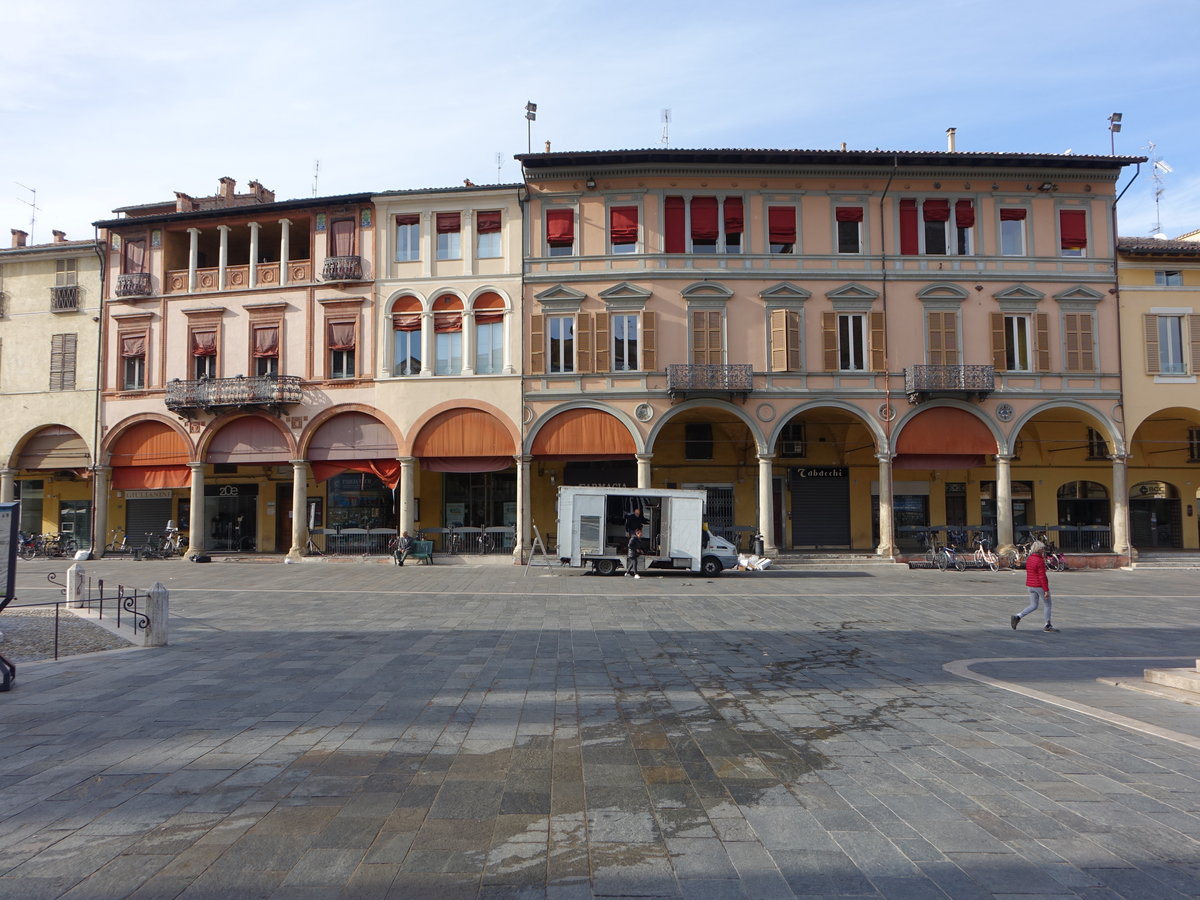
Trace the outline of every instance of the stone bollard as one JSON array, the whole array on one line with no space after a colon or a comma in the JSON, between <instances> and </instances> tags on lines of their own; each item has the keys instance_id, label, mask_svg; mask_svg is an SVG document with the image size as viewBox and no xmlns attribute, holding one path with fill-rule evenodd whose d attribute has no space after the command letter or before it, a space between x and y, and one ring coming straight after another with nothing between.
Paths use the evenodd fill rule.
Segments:
<instances>
[{"instance_id":1,"label":"stone bollard","mask_svg":"<svg viewBox=\"0 0 1200 900\"><path fill-rule=\"evenodd\" d=\"M166 646L168 642L168 628L169 592L161 582L157 582L148 590L146 611L150 624L145 633L144 646Z\"/></svg>"},{"instance_id":2,"label":"stone bollard","mask_svg":"<svg viewBox=\"0 0 1200 900\"><path fill-rule=\"evenodd\" d=\"M77 609L84 607L85 597L85 568L77 563L67 568L66 599L68 608Z\"/></svg>"}]
</instances>

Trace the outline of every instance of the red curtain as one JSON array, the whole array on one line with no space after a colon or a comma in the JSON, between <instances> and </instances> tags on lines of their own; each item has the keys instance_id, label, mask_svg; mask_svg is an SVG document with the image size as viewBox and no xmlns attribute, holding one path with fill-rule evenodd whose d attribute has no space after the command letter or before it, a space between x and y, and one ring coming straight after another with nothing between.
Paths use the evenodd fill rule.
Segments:
<instances>
[{"instance_id":1,"label":"red curtain","mask_svg":"<svg viewBox=\"0 0 1200 900\"><path fill-rule=\"evenodd\" d=\"M146 352L146 337L144 333L132 335L124 335L121 339L122 346L121 353L122 357L127 358L137 358L144 357Z\"/></svg>"},{"instance_id":2,"label":"red curtain","mask_svg":"<svg viewBox=\"0 0 1200 900\"><path fill-rule=\"evenodd\" d=\"M434 315L435 333L449 333L462 331L462 312L455 311L450 313L438 313Z\"/></svg>"},{"instance_id":3,"label":"red curtain","mask_svg":"<svg viewBox=\"0 0 1200 900\"><path fill-rule=\"evenodd\" d=\"M190 487L191 471L187 465L164 465L162 466L113 466L110 488L114 490L131 490L177 488Z\"/></svg>"},{"instance_id":4,"label":"red curtain","mask_svg":"<svg viewBox=\"0 0 1200 900\"><path fill-rule=\"evenodd\" d=\"M393 314L393 329L396 331L417 331L421 330L421 318L420 314L402 313Z\"/></svg>"},{"instance_id":5,"label":"red curtain","mask_svg":"<svg viewBox=\"0 0 1200 900\"><path fill-rule=\"evenodd\" d=\"M862 222L864 218L863 208L859 207L836 207L836 221L841 222Z\"/></svg>"},{"instance_id":6,"label":"red curtain","mask_svg":"<svg viewBox=\"0 0 1200 900\"><path fill-rule=\"evenodd\" d=\"M309 461L315 482L320 483L346 471L356 471L375 475L390 489L395 490L399 484L401 468L399 461L394 459L349 459L330 461Z\"/></svg>"},{"instance_id":7,"label":"red curtain","mask_svg":"<svg viewBox=\"0 0 1200 900\"><path fill-rule=\"evenodd\" d=\"M683 198L678 196L666 196L664 202L664 253L683 253L686 249L685 220L685 206Z\"/></svg>"},{"instance_id":8,"label":"red curtain","mask_svg":"<svg viewBox=\"0 0 1200 900\"><path fill-rule=\"evenodd\" d=\"M334 221L331 226L332 236L332 256L341 257L354 255L354 221L350 219L340 219Z\"/></svg>"},{"instance_id":9,"label":"red curtain","mask_svg":"<svg viewBox=\"0 0 1200 900\"><path fill-rule=\"evenodd\" d=\"M501 228L501 213L498 211L490 211L476 213L476 229L478 234L487 234L500 232Z\"/></svg>"},{"instance_id":10,"label":"red curtain","mask_svg":"<svg viewBox=\"0 0 1200 900\"><path fill-rule=\"evenodd\" d=\"M548 211L546 219L547 227L547 242L552 245L572 245L574 241L574 210L557 209Z\"/></svg>"},{"instance_id":11,"label":"red curtain","mask_svg":"<svg viewBox=\"0 0 1200 900\"><path fill-rule=\"evenodd\" d=\"M636 244L638 235L638 209L635 205L610 208L610 228L611 244L616 245Z\"/></svg>"},{"instance_id":12,"label":"red curtain","mask_svg":"<svg viewBox=\"0 0 1200 900\"><path fill-rule=\"evenodd\" d=\"M415 225L419 224L419 216L414 214L396 215L396 226Z\"/></svg>"},{"instance_id":13,"label":"red curtain","mask_svg":"<svg viewBox=\"0 0 1200 900\"><path fill-rule=\"evenodd\" d=\"M717 199L713 197L694 197L691 202L691 236L693 241L715 241L719 234L717 210Z\"/></svg>"},{"instance_id":14,"label":"red curtain","mask_svg":"<svg viewBox=\"0 0 1200 900\"><path fill-rule=\"evenodd\" d=\"M724 225L726 234L741 234L744 230L744 220L743 201L741 197L729 197L724 200Z\"/></svg>"},{"instance_id":15,"label":"red curtain","mask_svg":"<svg viewBox=\"0 0 1200 900\"><path fill-rule=\"evenodd\" d=\"M950 215L949 200L937 199L929 199L924 201L923 206L923 217L926 222L948 222Z\"/></svg>"},{"instance_id":16,"label":"red curtain","mask_svg":"<svg viewBox=\"0 0 1200 900\"><path fill-rule=\"evenodd\" d=\"M494 457L422 457L420 461L422 470L427 471L463 473L478 473L503 471L513 466L514 461L512 456L496 456Z\"/></svg>"},{"instance_id":17,"label":"red curtain","mask_svg":"<svg viewBox=\"0 0 1200 900\"><path fill-rule=\"evenodd\" d=\"M447 233L455 233L460 232L461 228L460 213L438 213L436 216L436 229L438 234Z\"/></svg>"},{"instance_id":18,"label":"red curtain","mask_svg":"<svg viewBox=\"0 0 1200 900\"><path fill-rule=\"evenodd\" d=\"M339 351L355 350L355 325L352 321L348 323L329 323L329 349Z\"/></svg>"},{"instance_id":19,"label":"red curtain","mask_svg":"<svg viewBox=\"0 0 1200 900\"><path fill-rule=\"evenodd\" d=\"M770 244L794 244L796 240L796 212L794 207L779 207L773 206L768 208L769 238Z\"/></svg>"},{"instance_id":20,"label":"red curtain","mask_svg":"<svg viewBox=\"0 0 1200 900\"><path fill-rule=\"evenodd\" d=\"M278 326L254 328L254 346L253 357L258 358L272 358L278 356L279 340L279 330Z\"/></svg>"},{"instance_id":21,"label":"red curtain","mask_svg":"<svg viewBox=\"0 0 1200 900\"><path fill-rule=\"evenodd\" d=\"M194 331L192 334L192 355L195 357L217 356L216 331Z\"/></svg>"},{"instance_id":22,"label":"red curtain","mask_svg":"<svg viewBox=\"0 0 1200 900\"><path fill-rule=\"evenodd\" d=\"M919 249L917 208L915 199L901 199L899 208L900 226L900 251L902 255L916 255Z\"/></svg>"},{"instance_id":23,"label":"red curtain","mask_svg":"<svg viewBox=\"0 0 1200 900\"><path fill-rule=\"evenodd\" d=\"M1022 208L1000 208L1000 221L1008 221L1025 220L1026 216L1026 210Z\"/></svg>"},{"instance_id":24,"label":"red curtain","mask_svg":"<svg viewBox=\"0 0 1200 900\"><path fill-rule=\"evenodd\" d=\"M958 200L955 204L955 220L957 228L969 228L974 226L975 222L975 213L972 200Z\"/></svg>"},{"instance_id":25,"label":"red curtain","mask_svg":"<svg viewBox=\"0 0 1200 900\"><path fill-rule=\"evenodd\" d=\"M1082 249L1087 247L1087 224L1086 213L1082 210L1060 210L1060 223L1061 245L1062 249Z\"/></svg>"}]
</instances>

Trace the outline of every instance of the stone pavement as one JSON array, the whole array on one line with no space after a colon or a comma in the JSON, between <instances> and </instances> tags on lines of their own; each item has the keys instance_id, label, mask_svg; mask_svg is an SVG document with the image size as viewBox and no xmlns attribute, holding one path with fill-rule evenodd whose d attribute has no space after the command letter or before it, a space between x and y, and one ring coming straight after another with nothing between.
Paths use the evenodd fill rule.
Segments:
<instances>
[{"instance_id":1,"label":"stone pavement","mask_svg":"<svg viewBox=\"0 0 1200 900\"><path fill-rule=\"evenodd\" d=\"M631 579L531 572L514 567L138 562L87 562L89 575L146 588L156 579L171 588L172 644L19 666L16 690L0 696L0 898L646 898L937 897L1172 898L1200 897L1200 708L1100 684L1097 677L1128 677L1146 666L1191 666L1200 654L1200 606L1191 572L1081 572L1052 576L1059 635L1007 621L1026 602L1020 573L910 571L900 566L831 572L787 570ZM21 601L54 599L44 562L18 563Z\"/></svg>"}]
</instances>

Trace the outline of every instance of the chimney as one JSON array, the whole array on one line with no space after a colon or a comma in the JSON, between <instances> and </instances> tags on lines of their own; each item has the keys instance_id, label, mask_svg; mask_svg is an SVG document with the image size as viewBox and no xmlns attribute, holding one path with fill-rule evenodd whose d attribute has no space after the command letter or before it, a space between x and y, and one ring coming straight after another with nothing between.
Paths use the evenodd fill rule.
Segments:
<instances>
[{"instance_id":1,"label":"chimney","mask_svg":"<svg viewBox=\"0 0 1200 900\"><path fill-rule=\"evenodd\" d=\"M219 194L220 198L229 203L233 200L236 187L236 181L228 176L219 178L220 185Z\"/></svg>"},{"instance_id":2,"label":"chimney","mask_svg":"<svg viewBox=\"0 0 1200 900\"><path fill-rule=\"evenodd\" d=\"M952 127L946 129L947 141L947 148L949 152L956 152L956 147L955 142L956 128Z\"/></svg>"},{"instance_id":3,"label":"chimney","mask_svg":"<svg viewBox=\"0 0 1200 900\"><path fill-rule=\"evenodd\" d=\"M545 152L550 154L551 150L551 143L548 139L546 142L545 140Z\"/></svg>"},{"instance_id":4,"label":"chimney","mask_svg":"<svg viewBox=\"0 0 1200 900\"><path fill-rule=\"evenodd\" d=\"M274 192L267 189L258 181L253 180L248 183L250 188L254 194L256 202L261 203L271 203L275 201L275 196Z\"/></svg>"},{"instance_id":5,"label":"chimney","mask_svg":"<svg viewBox=\"0 0 1200 900\"><path fill-rule=\"evenodd\" d=\"M58 230L52 230L53 240L54 243L61 243L66 242L66 235L64 231Z\"/></svg>"},{"instance_id":6,"label":"chimney","mask_svg":"<svg viewBox=\"0 0 1200 900\"><path fill-rule=\"evenodd\" d=\"M175 192L176 198L176 212L186 212L195 211L197 207L196 201L188 194L181 192Z\"/></svg>"},{"instance_id":7,"label":"chimney","mask_svg":"<svg viewBox=\"0 0 1200 900\"><path fill-rule=\"evenodd\" d=\"M12 248L25 248L28 235L28 233L22 230L16 229L11 229L12 239Z\"/></svg>"},{"instance_id":8,"label":"chimney","mask_svg":"<svg viewBox=\"0 0 1200 900\"><path fill-rule=\"evenodd\" d=\"M841 142L840 149L843 153L847 151L847 142Z\"/></svg>"}]
</instances>

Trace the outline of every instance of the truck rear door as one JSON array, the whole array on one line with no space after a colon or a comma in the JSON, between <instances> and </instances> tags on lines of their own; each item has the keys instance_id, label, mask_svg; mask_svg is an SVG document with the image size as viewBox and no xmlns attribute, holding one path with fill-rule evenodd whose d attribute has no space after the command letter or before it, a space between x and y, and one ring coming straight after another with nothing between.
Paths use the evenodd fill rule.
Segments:
<instances>
[{"instance_id":1,"label":"truck rear door","mask_svg":"<svg viewBox=\"0 0 1200 900\"><path fill-rule=\"evenodd\" d=\"M571 524L572 544L571 565L580 566L584 557L605 555L605 496L601 494L583 494L574 496L572 520Z\"/></svg>"}]
</instances>

